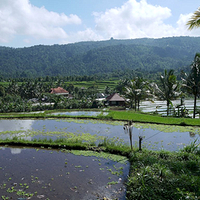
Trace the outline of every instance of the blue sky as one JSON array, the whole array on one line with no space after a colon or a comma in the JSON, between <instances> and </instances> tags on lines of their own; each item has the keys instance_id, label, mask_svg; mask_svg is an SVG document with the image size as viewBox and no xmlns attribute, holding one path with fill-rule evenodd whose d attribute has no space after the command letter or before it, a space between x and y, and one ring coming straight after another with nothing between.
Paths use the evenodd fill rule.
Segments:
<instances>
[{"instance_id":1,"label":"blue sky","mask_svg":"<svg viewBox=\"0 0 200 200\"><path fill-rule=\"evenodd\" d=\"M19 47L27 47L42 44L48 45L57 44L65 44L83 41L93 41L108 40L112 37L116 39L152 38L157 38L179 36L200 36L200 29L195 29L189 32L185 25L193 13L200 5L199 0L72 0L0 0L0 46Z\"/></svg>"}]
</instances>

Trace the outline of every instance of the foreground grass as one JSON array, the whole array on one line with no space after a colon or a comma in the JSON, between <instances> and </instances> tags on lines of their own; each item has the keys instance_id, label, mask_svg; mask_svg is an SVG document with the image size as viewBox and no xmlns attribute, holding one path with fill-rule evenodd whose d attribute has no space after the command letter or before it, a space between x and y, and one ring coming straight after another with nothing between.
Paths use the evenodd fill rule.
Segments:
<instances>
[{"instance_id":1,"label":"foreground grass","mask_svg":"<svg viewBox=\"0 0 200 200\"><path fill-rule=\"evenodd\" d=\"M15 145L30 146L46 148L72 149L87 150L92 150L96 152L106 152L126 156L129 160L131 165L130 174L127 183L127 200L142 200L151 199L158 200L165 199L181 200L188 199L193 200L200 199L200 150L196 141L179 152L174 152L160 151L156 152L147 150L139 151L135 148L132 152L129 147L120 143L116 143L110 140L105 140L98 146L93 145L95 144L84 143L80 140L72 141L68 142L67 140L61 138L54 141L51 140L41 139L30 141L19 139L16 137L12 139L1 140L0 145Z\"/></svg>"},{"instance_id":2,"label":"foreground grass","mask_svg":"<svg viewBox=\"0 0 200 200\"><path fill-rule=\"evenodd\" d=\"M131 171L129 179L127 185L127 199L138 199L142 200L151 199L157 199L162 200L171 199L175 200L194 199L200 199L200 166L199 168L200 160L200 152L188 152L184 149L183 151L171 153L162 151L158 152L146 151L140 152L136 152L132 153L130 157L131 165Z\"/></svg>"}]
</instances>

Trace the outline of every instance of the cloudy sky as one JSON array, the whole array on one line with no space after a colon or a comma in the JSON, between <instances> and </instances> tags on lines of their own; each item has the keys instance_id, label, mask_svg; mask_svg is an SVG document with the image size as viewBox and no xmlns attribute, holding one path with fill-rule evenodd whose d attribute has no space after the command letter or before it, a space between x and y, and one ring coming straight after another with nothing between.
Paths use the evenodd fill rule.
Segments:
<instances>
[{"instance_id":1,"label":"cloudy sky","mask_svg":"<svg viewBox=\"0 0 200 200\"><path fill-rule=\"evenodd\" d=\"M200 36L200 29L196 29L192 31L188 31L185 24L189 19L194 11L200 6L199 0L0 0L0 46L19 47L25 47L42 44L48 45L57 44L64 44L82 41L94 41L107 40L112 37L115 39L125 39L142 38L146 37L151 38L157 38L177 36Z\"/></svg>"}]
</instances>

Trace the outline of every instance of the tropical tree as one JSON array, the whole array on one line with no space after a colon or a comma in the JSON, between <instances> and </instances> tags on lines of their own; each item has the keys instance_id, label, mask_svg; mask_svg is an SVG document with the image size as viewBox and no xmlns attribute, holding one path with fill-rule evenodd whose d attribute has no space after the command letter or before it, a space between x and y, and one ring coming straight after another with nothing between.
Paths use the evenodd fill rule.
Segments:
<instances>
[{"instance_id":1,"label":"tropical tree","mask_svg":"<svg viewBox=\"0 0 200 200\"><path fill-rule=\"evenodd\" d=\"M198 11L195 11L190 19L187 23L186 25L187 25L189 30L192 30L194 28L199 28L200 26L200 7L196 10Z\"/></svg>"},{"instance_id":2,"label":"tropical tree","mask_svg":"<svg viewBox=\"0 0 200 200\"><path fill-rule=\"evenodd\" d=\"M0 85L0 97L4 97L5 95L5 91L4 87Z\"/></svg>"},{"instance_id":3,"label":"tropical tree","mask_svg":"<svg viewBox=\"0 0 200 200\"><path fill-rule=\"evenodd\" d=\"M139 110L141 100L146 98L147 94L147 87L148 83L144 79L140 77L136 77L135 79L131 80L127 83L127 86L125 86L125 90L124 90L126 98L128 98L129 99L131 108L133 108L133 104L134 104L135 112L137 109Z\"/></svg>"},{"instance_id":4,"label":"tropical tree","mask_svg":"<svg viewBox=\"0 0 200 200\"><path fill-rule=\"evenodd\" d=\"M173 100L180 96L182 94L179 91L179 84L177 80L175 75L174 74L174 70L169 70L169 72L168 73L166 69L164 72L164 76L161 75L160 78L161 87L160 88L156 85L158 84L154 84L156 91L158 97L162 100L168 101L167 102L167 117L169 114L169 106L172 105L172 100Z\"/></svg>"},{"instance_id":5,"label":"tropical tree","mask_svg":"<svg viewBox=\"0 0 200 200\"><path fill-rule=\"evenodd\" d=\"M19 87L18 83L14 80L12 80L9 84L7 89L7 93L9 93L11 95L17 95L19 91Z\"/></svg>"},{"instance_id":6,"label":"tropical tree","mask_svg":"<svg viewBox=\"0 0 200 200\"><path fill-rule=\"evenodd\" d=\"M194 105L193 114L193 118L195 118L196 110L196 103L197 97L200 93L200 53L196 53L194 59L193 63L191 65L191 70L188 76L185 72L184 76L186 77L182 78L183 82L183 87L187 89L187 92L194 95Z\"/></svg>"},{"instance_id":7,"label":"tropical tree","mask_svg":"<svg viewBox=\"0 0 200 200\"><path fill-rule=\"evenodd\" d=\"M124 92L124 88L128 85L129 81L129 79L121 79L115 87L115 89L118 93L123 94Z\"/></svg>"}]
</instances>

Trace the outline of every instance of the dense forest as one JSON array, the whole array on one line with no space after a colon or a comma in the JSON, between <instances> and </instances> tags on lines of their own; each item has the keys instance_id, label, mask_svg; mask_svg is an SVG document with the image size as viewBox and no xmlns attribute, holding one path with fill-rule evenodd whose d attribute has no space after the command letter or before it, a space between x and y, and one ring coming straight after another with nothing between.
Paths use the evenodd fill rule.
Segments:
<instances>
[{"instance_id":1,"label":"dense forest","mask_svg":"<svg viewBox=\"0 0 200 200\"><path fill-rule=\"evenodd\" d=\"M25 48L18 48L0 47L0 81L4 78L31 78L51 76L75 76L84 75L89 76L94 75L109 76L121 76L125 74L131 74L138 76L142 73L147 79L155 78L155 74L161 73L166 69L174 69L177 74L182 70L187 71L194 58L196 52L200 52L200 37L170 37L172 38L152 39L146 39L116 40L112 38L108 41L86 42L82 42L64 45L53 45L49 46L41 45Z\"/></svg>"}]
</instances>

